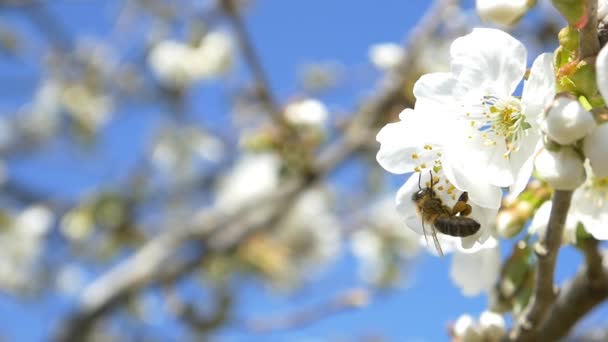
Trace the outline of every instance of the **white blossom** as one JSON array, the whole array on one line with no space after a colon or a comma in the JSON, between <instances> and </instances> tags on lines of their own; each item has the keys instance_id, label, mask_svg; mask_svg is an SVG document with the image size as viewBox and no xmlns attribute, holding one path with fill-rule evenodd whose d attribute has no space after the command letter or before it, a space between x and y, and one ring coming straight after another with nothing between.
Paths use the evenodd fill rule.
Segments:
<instances>
[{"instance_id":1,"label":"white blossom","mask_svg":"<svg viewBox=\"0 0 608 342\"><path fill-rule=\"evenodd\" d=\"M190 47L180 42L172 40L165 40L155 45L151 50L148 56L148 64L160 81L167 85L171 86L182 87L190 82L190 73L188 69L189 60L192 52Z\"/></svg>"},{"instance_id":2,"label":"white blossom","mask_svg":"<svg viewBox=\"0 0 608 342\"><path fill-rule=\"evenodd\" d=\"M327 192L318 188L313 188L300 195L284 218L277 223L278 230L272 235L284 245L289 246L291 260L293 264L291 268L295 273L309 273L313 270L317 272L334 258L340 249L341 241L341 235L340 224L331 211Z\"/></svg>"},{"instance_id":3,"label":"white blossom","mask_svg":"<svg viewBox=\"0 0 608 342\"><path fill-rule=\"evenodd\" d=\"M242 156L228 173L220 182L217 192L216 202L218 206L227 210L233 210L241 206L254 203L262 198L278 187L279 183L279 174L281 162L279 158L275 154L267 153L265 154L246 154Z\"/></svg>"},{"instance_id":4,"label":"white blossom","mask_svg":"<svg viewBox=\"0 0 608 342\"><path fill-rule=\"evenodd\" d=\"M485 341L497 342L501 340L505 333L505 321L503 316L497 313L489 311L484 311L479 318L479 326Z\"/></svg>"},{"instance_id":5,"label":"white blossom","mask_svg":"<svg viewBox=\"0 0 608 342\"><path fill-rule=\"evenodd\" d=\"M552 201L546 201L538 208L528 228L529 233L541 235L545 234L549 220L552 206ZM567 218L564 226L562 238L562 244L576 244L576 231L578 222L578 218L576 216L576 207L575 203L572 203L569 209Z\"/></svg>"},{"instance_id":6,"label":"white blossom","mask_svg":"<svg viewBox=\"0 0 608 342\"><path fill-rule=\"evenodd\" d=\"M182 87L196 81L214 78L224 74L231 69L233 63L234 45L231 37L228 33L220 31L214 31L206 34L197 46L192 46L185 43L173 40L165 40L158 43L152 48L148 56L148 64L161 82L168 86L177 87Z\"/></svg>"},{"instance_id":7,"label":"white blossom","mask_svg":"<svg viewBox=\"0 0 608 342\"><path fill-rule=\"evenodd\" d=\"M404 54L403 47L397 44L393 43L382 43L371 46L369 50L369 57L373 65L380 70L384 71L388 71L394 69L399 66L403 58Z\"/></svg>"},{"instance_id":8,"label":"white blossom","mask_svg":"<svg viewBox=\"0 0 608 342\"><path fill-rule=\"evenodd\" d=\"M598 54L596 61L596 73L598 88L601 94L604 99L604 101L608 103L608 44L602 48ZM604 6L608 12L608 4Z\"/></svg>"},{"instance_id":9,"label":"white blossom","mask_svg":"<svg viewBox=\"0 0 608 342\"><path fill-rule=\"evenodd\" d=\"M539 176L550 184L554 189L561 190L573 190L580 186L585 181L586 175L582 158L570 147L563 146L557 151L551 151L543 148L538 154L535 159L535 167Z\"/></svg>"},{"instance_id":10,"label":"white blossom","mask_svg":"<svg viewBox=\"0 0 608 342\"><path fill-rule=\"evenodd\" d=\"M196 80L201 80L215 78L224 74L232 68L234 51L234 44L231 35L222 31L214 31L206 34L196 48L192 49L188 57L188 62L190 69L191 77Z\"/></svg>"},{"instance_id":11,"label":"white blossom","mask_svg":"<svg viewBox=\"0 0 608 342\"><path fill-rule=\"evenodd\" d=\"M459 317L453 326L453 333L460 341L473 342L479 342L483 341L482 337L476 322L470 315L464 314Z\"/></svg>"},{"instance_id":12,"label":"white blossom","mask_svg":"<svg viewBox=\"0 0 608 342\"><path fill-rule=\"evenodd\" d=\"M608 1L606 0L598 0L598 5L597 16L599 21L602 21L608 14Z\"/></svg>"},{"instance_id":13,"label":"white blossom","mask_svg":"<svg viewBox=\"0 0 608 342\"><path fill-rule=\"evenodd\" d=\"M570 211L573 217L584 225L585 230L599 240L608 240L608 177L600 177L596 176L590 166L586 162L585 166L587 170L588 176L584 184L574 191L572 199Z\"/></svg>"},{"instance_id":14,"label":"white blossom","mask_svg":"<svg viewBox=\"0 0 608 342\"><path fill-rule=\"evenodd\" d=\"M591 132L596 125L592 114L588 111L584 109L576 99L565 97L557 97L549 110L545 119L542 124L543 131L553 140L562 145L569 145L584 137Z\"/></svg>"},{"instance_id":15,"label":"white blossom","mask_svg":"<svg viewBox=\"0 0 608 342\"><path fill-rule=\"evenodd\" d=\"M382 276L383 266L387 264L387 258L393 260L389 254L393 252L402 259L408 259L413 257L420 251L419 235L409 229L405 229L403 218L399 215L395 209L394 199L391 197L386 197L377 202L366 215L369 219L363 229L359 229L352 234L351 241L351 248L354 254L360 261L362 265L360 273L365 280L372 282L377 282Z\"/></svg>"},{"instance_id":16,"label":"white blossom","mask_svg":"<svg viewBox=\"0 0 608 342\"><path fill-rule=\"evenodd\" d=\"M476 0L476 8L479 15L483 20L503 25L511 25L517 20L525 14L529 7L528 4L530 0Z\"/></svg>"},{"instance_id":17,"label":"white blossom","mask_svg":"<svg viewBox=\"0 0 608 342\"><path fill-rule=\"evenodd\" d=\"M44 246L44 237L51 227L53 219L53 215L49 209L43 206L36 205L25 209L16 216L8 227L5 227L0 234L0 287L11 290L21 288L28 285L34 275L34 268Z\"/></svg>"},{"instance_id":18,"label":"white blossom","mask_svg":"<svg viewBox=\"0 0 608 342\"><path fill-rule=\"evenodd\" d=\"M288 121L293 124L305 126L322 127L325 125L328 117L328 111L325 105L318 100L310 98L295 101L288 104L285 109L285 115Z\"/></svg>"},{"instance_id":19,"label":"white blossom","mask_svg":"<svg viewBox=\"0 0 608 342\"><path fill-rule=\"evenodd\" d=\"M595 175L600 178L608 177L608 123L602 123L595 128L583 141L583 152L588 159Z\"/></svg>"},{"instance_id":20,"label":"white blossom","mask_svg":"<svg viewBox=\"0 0 608 342\"><path fill-rule=\"evenodd\" d=\"M454 252L450 274L451 278L465 296L475 296L488 291L493 287L498 277L500 270L500 253L497 240L493 238L489 238L478 250L473 253L466 253L461 250Z\"/></svg>"},{"instance_id":21,"label":"white blossom","mask_svg":"<svg viewBox=\"0 0 608 342\"><path fill-rule=\"evenodd\" d=\"M415 111L421 110L434 118L427 119L427 126L416 128L424 133L442 126L444 145L442 164L445 174L455 187L469 192L471 201L485 207L498 208L502 195L501 187L510 187L513 194L521 192L529 180L533 166L533 156L541 140L539 122L544 110L553 99L555 92L555 79L551 54L540 55L533 63L529 78L524 84L522 98L512 96L526 72L526 50L522 43L502 31L494 29L474 29L472 33L455 40L451 47L451 72L423 75L414 86L414 94L417 99ZM496 188L491 189L488 184Z\"/></svg>"}]
</instances>

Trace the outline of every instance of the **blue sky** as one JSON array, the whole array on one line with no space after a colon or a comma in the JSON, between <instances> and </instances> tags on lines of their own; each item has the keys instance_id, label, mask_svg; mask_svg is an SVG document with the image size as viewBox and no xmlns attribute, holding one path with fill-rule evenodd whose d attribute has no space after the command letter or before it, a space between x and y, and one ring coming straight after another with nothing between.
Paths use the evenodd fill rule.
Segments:
<instances>
[{"instance_id":1,"label":"blue sky","mask_svg":"<svg viewBox=\"0 0 608 342\"><path fill-rule=\"evenodd\" d=\"M353 77L337 91L332 92L323 98L332 110L349 109L374 86L376 80L367 60L368 46L380 42L400 42L430 4L429 0L329 0L258 0L247 16L246 21L275 93L282 101L297 93L298 66L308 63L322 61L340 61L348 72L362 70L361 76ZM413 266L406 286L382 294L367 308L334 316L298 330L251 336L235 326L222 330L219 341L306 341L345 340L353 336L382 334L391 341L447 341L446 325L463 313L479 314L486 306L486 296L463 297L449 278L450 257L442 259L423 255ZM107 128L102 138L102 153L89 157L80 152L65 149L65 145L51 146L49 156L12 161L11 169L19 179L64 196L74 196L112 178L121 176L119 169L127 169L136 159L150 133L149 128L158 123L158 117L145 119L137 115L125 115ZM348 253L344 253L340 260L303 291L285 296L277 295L258 283L244 284L239 296L239 315L243 317L261 317L278 314L323 301L345 289L362 285L357 275L356 263ZM0 334L5 334L10 340L29 341L42 340L69 306L70 300L54 295L18 300L0 294ZM83 1L60 1L50 7L71 32L85 33L103 39L108 37L115 1ZM194 107L205 109L208 117L221 114L227 105L219 100L222 90L218 85L212 84L195 100ZM37 70L31 64L15 68L14 62L0 58L0 73L6 77L27 75L33 82L25 82L24 89L34 89ZM558 279L564 279L575 272L581 258L570 248L559 257ZM14 10L0 16L20 25L26 33L35 32ZM26 97L0 96L0 107L4 109L25 101ZM159 322L149 328L175 337L174 324ZM599 322L598 313L589 322ZM39 175L41 168L45 169L43 178ZM503 255L508 251L508 243L503 249Z\"/></svg>"}]
</instances>

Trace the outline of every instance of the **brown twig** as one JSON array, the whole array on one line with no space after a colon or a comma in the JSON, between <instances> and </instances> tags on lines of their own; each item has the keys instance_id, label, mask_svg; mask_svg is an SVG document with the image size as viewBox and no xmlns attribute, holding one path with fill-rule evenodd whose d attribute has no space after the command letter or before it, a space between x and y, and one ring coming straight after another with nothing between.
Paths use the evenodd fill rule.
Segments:
<instances>
[{"instance_id":1,"label":"brown twig","mask_svg":"<svg viewBox=\"0 0 608 342\"><path fill-rule=\"evenodd\" d=\"M579 39L579 54L581 59L596 57L600 49L600 44L598 34L598 26L597 11L598 1L594 0L585 0L586 6L587 24L580 30Z\"/></svg>"},{"instance_id":2,"label":"brown twig","mask_svg":"<svg viewBox=\"0 0 608 342\"><path fill-rule=\"evenodd\" d=\"M238 42L243 56L253 75L255 80L256 92L266 110L273 120L282 127L289 126L282 114L282 110L272 93L272 89L265 72L249 34L237 7L234 0L222 0L221 4L232 24L236 33Z\"/></svg>"},{"instance_id":3,"label":"brown twig","mask_svg":"<svg viewBox=\"0 0 608 342\"><path fill-rule=\"evenodd\" d=\"M583 242L582 248L586 262L584 267L579 271L575 277L564 286L554 304L549 311L547 317L538 329L537 336L542 336L543 340L551 341L555 341L567 335L572 327L584 316L601 303L608 299L608 267L603 266L602 261L602 256L598 248L598 241L593 239L589 239Z\"/></svg>"},{"instance_id":4,"label":"brown twig","mask_svg":"<svg viewBox=\"0 0 608 342\"><path fill-rule=\"evenodd\" d=\"M554 287L554 274L555 266L558 250L561 245L564 226L567 217L572 195L572 191L566 191L556 190L552 199L553 203L547 228L544 234L541 234L534 250L537 257L537 269L533 295L525 310L520 316L514 328L509 335L509 339L513 341L534 341L536 334L539 325L545 317L549 308L556 298L556 291Z\"/></svg>"}]
</instances>

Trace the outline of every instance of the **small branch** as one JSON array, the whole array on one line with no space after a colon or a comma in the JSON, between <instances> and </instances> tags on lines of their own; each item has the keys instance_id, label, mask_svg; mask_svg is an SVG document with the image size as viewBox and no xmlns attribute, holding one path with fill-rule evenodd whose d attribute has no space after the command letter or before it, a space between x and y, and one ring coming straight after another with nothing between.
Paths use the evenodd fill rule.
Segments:
<instances>
[{"instance_id":1,"label":"small branch","mask_svg":"<svg viewBox=\"0 0 608 342\"><path fill-rule=\"evenodd\" d=\"M588 17L585 26L580 30L579 41L581 59L593 57L596 57L600 49L600 44L598 34L597 6L599 2L596 0L586 0L586 14Z\"/></svg>"},{"instance_id":2,"label":"small branch","mask_svg":"<svg viewBox=\"0 0 608 342\"><path fill-rule=\"evenodd\" d=\"M555 341L566 336L574 325L583 317L593 309L603 302L608 299L608 267L602 266L602 256L598 249L598 240L590 239L583 243L582 249L585 255L586 265L577 274L577 275L564 286L554 305L551 308L546 319L540 326L537 332L537 336L542 336L544 340L551 341Z\"/></svg>"},{"instance_id":3,"label":"small branch","mask_svg":"<svg viewBox=\"0 0 608 342\"><path fill-rule=\"evenodd\" d=\"M535 253L538 259L536 276L533 295L531 300L525 310L521 315L516 325L509 335L509 339L513 341L534 341L536 332L539 326L545 317L549 308L556 298L556 292L554 286L554 273L556 260L559 248L561 244L564 226L570 205L572 195L572 191L564 191L556 190L552 199L553 203L550 215L548 226L545 233L540 236L538 241L535 246Z\"/></svg>"},{"instance_id":4,"label":"small branch","mask_svg":"<svg viewBox=\"0 0 608 342\"><path fill-rule=\"evenodd\" d=\"M352 289L345 293L342 293L328 301L309 308L273 318L258 319L254 319L246 323L249 330L259 333L266 333L278 330L285 330L299 328L348 310L359 308L366 305L369 301L370 294L365 289Z\"/></svg>"},{"instance_id":5,"label":"small branch","mask_svg":"<svg viewBox=\"0 0 608 342\"><path fill-rule=\"evenodd\" d=\"M222 0L221 3L223 8L231 21L237 36L239 45L246 62L251 70L255 79L256 85L256 93L260 98L264 107L275 122L281 126L288 126L282 114L282 110L272 93L270 83L263 68L261 61L259 59L249 34L237 7L234 0Z\"/></svg>"}]
</instances>

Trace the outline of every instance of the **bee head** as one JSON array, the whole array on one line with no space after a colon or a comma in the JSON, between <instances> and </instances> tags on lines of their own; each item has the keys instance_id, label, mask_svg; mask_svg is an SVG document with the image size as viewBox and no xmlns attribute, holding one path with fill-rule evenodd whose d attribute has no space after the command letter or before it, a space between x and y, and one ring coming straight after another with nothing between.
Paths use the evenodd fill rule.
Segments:
<instances>
[{"instance_id":1,"label":"bee head","mask_svg":"<svg viewBox=\"0 0 608 342\"><path fill-rule=\"evenodd\" d=\"M418 202L419 201L425 197L429 196L431 197L435 197L435 193L433 189L431 188L423 188L413 193L411 198L414 202Z\"/></svg>"}]
</instances>

